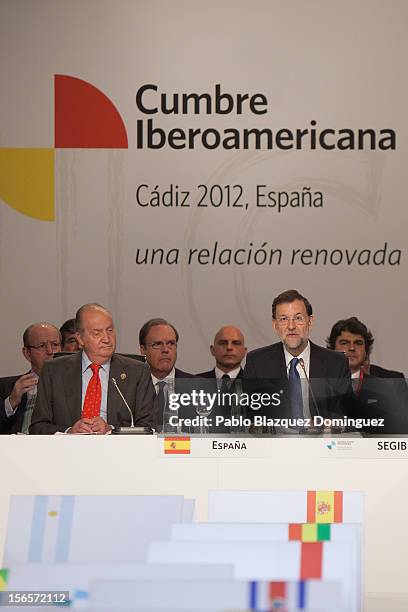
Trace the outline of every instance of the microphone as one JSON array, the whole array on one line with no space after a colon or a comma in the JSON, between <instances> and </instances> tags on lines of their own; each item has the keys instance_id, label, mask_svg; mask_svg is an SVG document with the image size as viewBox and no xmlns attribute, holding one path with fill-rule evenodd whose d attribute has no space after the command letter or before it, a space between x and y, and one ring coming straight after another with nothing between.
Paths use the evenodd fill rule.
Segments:
<instances>
[{"instance_id":1,"label":"microphone","mask_svg":"<svg viewBox=\"0 0 408 612\"><path fill-rule=\"evenodd\" d=\"M306 371L303 359L301 358L299 362L304 372L311 395L317 414L317 416L321 416L317 406L317 403ZM331 433L333 434L344 433L344 428L339 428L342 430L339 432L336 431L337 428L331 427ZM324 427L322 425L321 427L317 429L320 429L320 431L324 431Z\"/></svg>"},{"instance_id":2,"label":"microphone","mask_svg":"<svg viewBox=\"0 0 408 612\"><path fill-rule=\"evenodd\" d=\"M303 371L304 372L308 387L312 400L315 409L318 417L320 414L315 396L311 385L308 377L303 358L299 358L299 363Z\"/></svg>"},{"instance_id":3,"label":"microphone","mask_svg":"<svg viewBox=\"0 0 408 612\"><path fill-rule=\"evenodd\" d=\"M138 435L145 434L152 434L153 430L148 427L134 427L134 421L132 412L126 400L118 386L115 378L112 377L111 380L113 384L120 396L128 411L130 415L131 421L130 427L125 427L117 426L113 428L112 433L115 434L134 434Z\"/></svg>"},{"instance_id":4,"label":"microphone","mask_svg":"<svg viewBox=\"0 0 408 612\"><path fill-rule=\"evenodd\" d=\"M115 387L124 403L130 415L131 419L131 423L130 427L134 428L134 421L132 412L127 402L119 388L117 384L116 379L112 377L111 379Z\"/></svg>"}]
</instances>

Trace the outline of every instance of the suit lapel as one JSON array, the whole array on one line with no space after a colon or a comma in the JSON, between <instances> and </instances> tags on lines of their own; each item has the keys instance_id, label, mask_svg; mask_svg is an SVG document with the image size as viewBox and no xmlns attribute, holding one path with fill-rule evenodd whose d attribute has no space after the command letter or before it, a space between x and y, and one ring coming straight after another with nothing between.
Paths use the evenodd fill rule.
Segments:
<instances>
[{"instance_id":1,"label":"suit lapel","mask_svg":"<svg viewBox=\"0 0 408 612\"><path fill-rule=\"evenodd\" d=\"M270 366L268 363L268 368L270 371L269 377L275 379L280 379L286 383L287 377L287 369L283 345L281 342L276 344L271 347L270 356Z\"/></svg>"},{"instance_id":2,"label":"suit lapel","mask_svg":"<svg viewBox=\"0 0 408 612\"><path fill-rule=\"evenodd\" d=\"M109 424L119 424L122 420L119 415L123 413L127 415L127 420L130 420L130 416L126 407L119 393L112 382L112 378L114 378L118 386L125 398L126 398L126 390L128 383L128 373L125 363L124 365L116 355L113 355L111 359L108 387L107 402L107 420Z\"/></svg>"},{"instance_id":3,"label":"suit lapel","mask_svg":"<svg viewBox=\"0 0 408 612\"><path fill-rule=\"evenodd\" d=\"M310 353L309 376L309 380L315 379L322 378L324 371L324 364L320 358L318 351L316 351L316 345L309 341L310 343Z\"/></svg>"},{"instance_id":4,"label":"suit lapel","mask_svg":"<svg viewBox=\"0 0 408 612\"><path fill-rule=\"evenodd\" d=\"M81 418L82 404L82 351L75 356L75 358L70 365L65 366L63 374L63 381L67 406L67 410L71 415L71 421L74 423Z\"/></svg>"},{"instance_id":5,"label":"suit lapel","mask_svg":"<svg viewBox=\"0 0 408 612\"><path fill-rule=\"evenodd\" d=\"M312 415L316 415L317 411L321 411L322 408L320 399L324 392L325 384L322 379L326 377L324 376L325 370L325 365L320 356L315 344L309 341L310 343L310 352L309 375L309 382L313 395L313 397L309 390L309 405ZM316 406L316 402L318 402L319 406Z\"/></svg>"}]
</instances>

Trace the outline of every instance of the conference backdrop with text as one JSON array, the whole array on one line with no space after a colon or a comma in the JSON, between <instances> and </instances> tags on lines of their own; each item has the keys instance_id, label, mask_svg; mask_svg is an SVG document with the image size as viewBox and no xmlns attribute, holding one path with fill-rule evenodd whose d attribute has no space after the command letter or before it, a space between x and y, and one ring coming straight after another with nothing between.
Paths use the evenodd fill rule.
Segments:
<instances>
[{"instance_id":1,"label":"conference backdrop with text","mask_svg":"<svg viewBox=\"0 0 408 612\"><path fill-rule=\"evenodd\" d=\"M129 352L138 351L138 330L146 319L158 316L169 319L180 331L179 366L197 372L210 368L209 346L217 329L228 323L242 328L249 350L273 341L270 306L275 294L294 287L309 298L317 315L312 337L322 345L334 321L356 314L370 327L376 338L373 361L394 369L408 370L406 353L407 271L407 85L406 74L408 5L405 1L384 2L268 1L110 1L0 0L0 71L2 86L0 121L0 255L2 322L1 375L16 374L26 367L20 352L22 330L33 321L47 320L59 325L83 303L96 300L112 310L118 330L118 349Z\"/></svg>"}]
</instances>

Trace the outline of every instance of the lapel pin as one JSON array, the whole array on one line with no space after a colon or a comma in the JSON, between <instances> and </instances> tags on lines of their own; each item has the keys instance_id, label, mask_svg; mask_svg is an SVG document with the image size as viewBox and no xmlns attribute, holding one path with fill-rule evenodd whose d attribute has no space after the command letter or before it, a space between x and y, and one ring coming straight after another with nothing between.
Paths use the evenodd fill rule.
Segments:
<instances>
[{"instance_id":1,"label":"lapel pin","mask_svg":"<svg viewBox=\"0 0 408 612\"><path fill-rule=\"evenodd\" d=\"M121 380L125 380L127 377L126 373L122 372L120 375Z\"/></svg>"}]
</instances>

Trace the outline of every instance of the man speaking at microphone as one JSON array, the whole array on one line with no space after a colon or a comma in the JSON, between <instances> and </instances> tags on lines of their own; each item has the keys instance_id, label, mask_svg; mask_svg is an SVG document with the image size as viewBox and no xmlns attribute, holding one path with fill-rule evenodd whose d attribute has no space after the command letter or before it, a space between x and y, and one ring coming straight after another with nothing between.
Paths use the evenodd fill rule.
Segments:
<instances>
[{"instance_id":1,"label":"man speaking at microphone","mask_svg":"<svg viewBox=\"0 0 408 612\"><path fill-rule=\"evenodd\" d=\"M278 411L279 416L306 423L305 428L314 426L314 417L331 418L343 416L350 393L350 373L348 363L344 356L310 342L309 335L313 322L313 311L310 302L296 290L289 290L282 293L275 298L272 305L272 326L280 339L278 343L252 351L248 354L244 374L251 387L255 387L260 378L265 386L275 385L281 394L281 405ZM294 433L304 427L294 427Z\"/></svg>"},{"instance_id":2,"label":"man speaking at microphone","mask_svg":"<svg viewBox=\"0 0 408 612\"><path fill-rule=\"evenodd\" d=\"M47 363L43 369L39 380L37 396L30 429L30 434L54 434L58 432L73 434L109 434L114 426L129 426L132 419L126 404L131 408L134 425L154 427L153 403L155 396L148 366L140 362L115 354L116 334L110 312L102 306L92 303L81 306L76 315L76 327L78 339L82 351Z\"/></svg>"}]
</instances>

